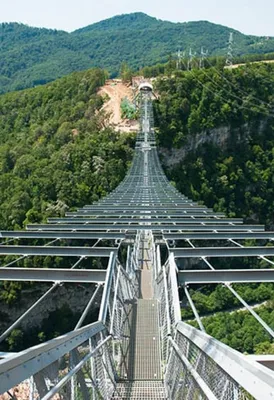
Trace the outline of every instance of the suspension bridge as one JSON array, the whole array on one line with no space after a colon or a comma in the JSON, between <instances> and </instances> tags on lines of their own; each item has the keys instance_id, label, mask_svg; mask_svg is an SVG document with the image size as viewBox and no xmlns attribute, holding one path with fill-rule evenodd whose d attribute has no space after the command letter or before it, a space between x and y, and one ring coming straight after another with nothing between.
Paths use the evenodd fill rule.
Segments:
<instances>
[{"instance_id":1,"label":"suspension bridge","mask_svg":"<svg viewBox=\"0 0 274 400\"><path fill-rule=\"evenodd\" d=\"M218 283L224 284L273 338L274 332L246 302L233 287L233 283L274 282L273 260L274 248L266 245L274 239L274 232L265 231L263 226L243 224L242 219L229 218L183 196L168 181L162 169L157 152L153 124L151 91L142 90L140 131L137 137L132 165L126 177L114 191L98 202L69 213L63 218L49 218L48 223L29 225L25 231L1 231L0 256L11 255L19 257L0 268L0 280L21 281L52 282L52 286L0 336L2 342L25 319L30 318L36 307L47 300L60 285L78 283L93 285L94 291L73 331L20 352L3 354L0 363L0 393L7 393L15 399L13 388L23 381L28 386L30 399L186 399L190 400L207 399L274 399L274 374L271 369L223 344L207 334L188 289L188 285ZM16 268L17 261L33 256L76 257L72 268ZM265 261L269 268L261 269L214 269L214 258L222 259L226 257L256 257ZM187 298L200 329L182 322L179 289ZM97 300L100 304L97 322L85 324L86 317ZM253 239L265 245L248 247L243 244L245 239ZM189 260L199 261L200 269L183 268ZM92 266L93 259L102 260L101 268L80 268L84 264ZM51 240L43 246L32 245L32 240Z\"/></svg>"}]
</instances>

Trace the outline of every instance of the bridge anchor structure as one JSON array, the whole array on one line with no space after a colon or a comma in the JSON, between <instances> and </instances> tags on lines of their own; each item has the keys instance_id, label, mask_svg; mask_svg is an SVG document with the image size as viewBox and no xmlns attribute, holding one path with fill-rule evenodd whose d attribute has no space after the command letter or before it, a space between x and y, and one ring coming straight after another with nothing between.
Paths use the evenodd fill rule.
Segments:
<instances>
[{"instance_id":1,"label":"bridge anchor structure","mask_svg":"<svg viewBox=\"0 0 274 400\"><path fill-rule=\"evenodd\" d=\"M191 200L181 194L168 181L159 162L154 134L151 90L143 90L142 97L140 123L132 165L126 177L116 189L103 199L60 218L49 219L48 224L29 225L26 231L1 231L0 256L15 256L14 260L0 267L0 280L52 282L52 286L0 336L0 343L27 319L62 285L79 283L94 287L92 293L74 330L18 353L4 353L0 362L0 392L14 394L14 387L24 382L30 399L178 399L198 400L202 399L239 400L252 398L266 400L274 398L274 373L270 369L251 358L236 351L207 334L188 289L188 285L222 283L267 331L273 339L274 332L234 289L233 282L274 282L273 260L274 248L268 245L274 238L274 232L266 232L262 225L247 225L240 219L231 219ZM226 269L215 268L214 260L227 258L256 257L264 261L267 268L256 270L238 268ZM199 330L181 321L181 310L179 287L188 300L198 324ZM30 264L34 256L44 257L51 256L52 268L42 269L37 264L29 268L18 267L21 260L28 259ZM87 316L96 303L100 303L97 321L85 324ZM55 268L55 256L68 260L67 267ZM199 269L185 268L185 260L199 261ZM254 239L258 246L245 246L245 239ZM44 244L32 246L33 240Z\"/></svg>"}]
</instances>

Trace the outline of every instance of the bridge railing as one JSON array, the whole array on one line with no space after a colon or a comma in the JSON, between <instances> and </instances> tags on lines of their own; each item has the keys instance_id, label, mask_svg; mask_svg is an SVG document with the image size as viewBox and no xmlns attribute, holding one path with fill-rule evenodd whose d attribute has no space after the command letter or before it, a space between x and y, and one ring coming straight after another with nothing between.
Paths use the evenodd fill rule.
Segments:
<instances>
[{"instance_id":1,"label":"bridge railing","mask_svg":"<svg viewBox=\"0 0 274 400\"><path fill-rule=\"evenodd\" d=\"M42 344L21 352L1 362L0 363L0 387L2 393L9 390L30 377L34 377L31 380L36 388L40 398L45 397L49 391L56 387L59 391L70 379L72 370L70 361L73 352L79 352L78 361L77 365L84 360L87 362L85 352L88 347L87 345L90 339L97 343L97 348L93 349L93 353L90 352L90 357L98 351L102 342L102 338L105 338L107 334L104 325L99 321L51 340Z\"/></svg>"},{"instance_id":2,"label":"bridge railing","mask_svg":"<svg viewBox=\"0 0 274 400\"><path fill-rule=\"evenodd\" d=\"M77 399L109 399L115 393L118 376L117 368L121 361L119 347L129 324L128 306L134 301L137 293L137 274L131 269L128 274L119 261L117 254L113 252L110 255L106 277L99 314L99 321L82 328L77 324L75 330L57 338L19 353L12 357L0 362L0 383L1 393L5 392L31 377L25 385L29 388L29 399L50 399L56 394L64 398ZM126 263L132 264L132 258L136 256L136 251L129 251L128 254L131 259Z\"/></svg>"},{"instance_id":3,"label":"bridge railing","mask_svg":"<svg viewBox=\"0 0 274 400\"><path fill-rule=\"evenodd\" d=\"M271 399L274 395L274 385L273 372L261 365L254 362L244 355L234 350L203 332L193 327L182 322L179 322L176 327L176 333L174 339L170 339L172 345L172 349L166 375L168 394L173 390L171 398L175 398L180 394L180 390L192 390L191 385L208 398L229 400L240 399ZM181 365L181 375L176 375L176 371ZM170 380L171 376L174 387L169 384ZM174 378L177 382L174 386ZM174 389L176 393L174 397Z\"/></svg>"},{"instance_id":4,"label":"bridge railing","mask_svg":"<svg viewBox=\"0 0 274 400\"><path fill-rule=\"evenodd\" d=\"M136 296L137 288L136 274L132 273L129 275L119 261L117 257L113 252L110 257L104 290L101 305L99 316L99 320L103 322L111 335L115 338L120 339L122 336L127 313L127 304L133 301ZM135 255L131 254L131 258Z\"/></svg>"},{"instance_id":5,"label":"bridge railing","mask_svg":"<svg viewBox=\"0 0 274 400\"><path fill-rule=\"evenodd\" d=\"M159 302L159 319L162 348L162 360L164 365L166 365L168 361L170 344L169 339L170 336L174 337L176 323L181 320L179 299L177 282L176 271L177 268L174 259L172 252L165 264L161 266L160 246L155 247L153 242L154 255L153 260L155 278L154 289L156 297Z\"/></svg>"},{"instance_id":6,"label":"bridge railing","mask_svg":"<svg viewBox=\"0 0 274 400\"><path fill-rule=\"evenodd\" d=\"M181 321L177 279L177 269L172 251L164 265L160 266L159 253L159 248L155 247L154 253L156 275L155 292L159 302L159 315L162 349L162 358L164 370L164 380L167 396L171 399L216 399L229 400L272 399L274 395L274 373L261 365L252 361L244 355L234 350L203 332Z\"/></svg>"}]
</instances>

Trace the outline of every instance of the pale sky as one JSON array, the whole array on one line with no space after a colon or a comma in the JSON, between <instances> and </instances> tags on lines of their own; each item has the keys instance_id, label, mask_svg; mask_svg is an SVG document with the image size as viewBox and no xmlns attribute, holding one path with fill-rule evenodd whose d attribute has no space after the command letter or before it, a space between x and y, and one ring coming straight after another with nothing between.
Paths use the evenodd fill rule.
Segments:
<instances>
[{"instance_id":1,"label":"pale sky","mask_svg":"<svg viewBox=\"0 0 274 400\"><path fill-rule=\"evenodd\" d=\"M246 34L274 36L274 0L162 0L139 0L135 1L123 0L50 0L43 1L38 0L0 0L0 22L21 22L31 26L52 28L70 31L83 27L115 15L140 11L157 18L176 22L180 22L206 20L224 25L241 31Z\"/></svg>"}]
</instances>

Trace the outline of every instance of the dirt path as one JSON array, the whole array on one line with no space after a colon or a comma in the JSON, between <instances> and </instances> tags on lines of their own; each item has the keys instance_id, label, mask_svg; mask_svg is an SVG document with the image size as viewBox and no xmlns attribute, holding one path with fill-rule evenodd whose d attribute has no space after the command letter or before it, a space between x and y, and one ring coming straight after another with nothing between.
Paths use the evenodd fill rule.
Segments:
<instances>
[{"instance_id":1,"label":"dirt path","mask_svg":"<svg viewBox=\"0 0 274 400\"><path fill-rule=\"evenodd\" d=\"M120 80L116 79L117 80L108 80L104 86L99 90L98 94L102 96L108 96L109 100L106 101L102 109L111 115L109 121L111 125L115 125L116 129L120 131L125 131L138 130L138 121L131 121L122 119L121 115L121 111L120 107L122 99L126 97L132 101L133 97L133 92L130 86L123 84Z\"/></svg>"},{"instance_id":2,"label":"dirt path","mask_svg":"<svg viewBox=\"0 0 274 400\"><path fill-rule=\"evenodd\" d=\"M239 64L235 64L231 66L226 66L223 68L228 69L234 69L239 67L242 66L246 65L246 63L241 63ZM266 63L274 63L274 60L263 60L259 61L250 62L247 64L251 64Z\"/></svg>"}]
</instances>

